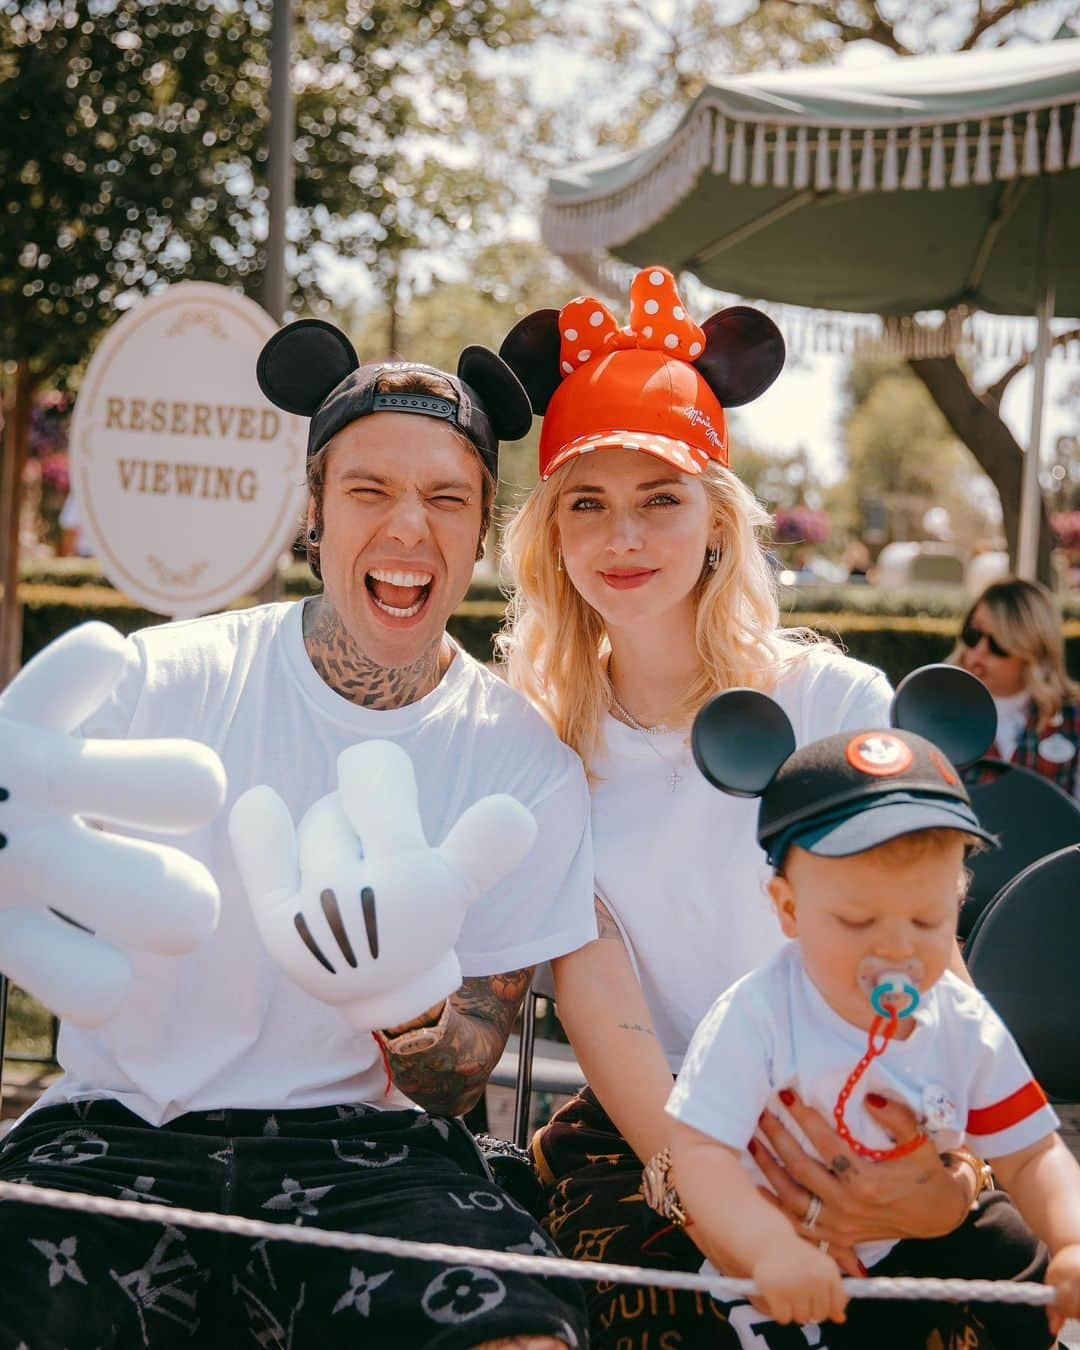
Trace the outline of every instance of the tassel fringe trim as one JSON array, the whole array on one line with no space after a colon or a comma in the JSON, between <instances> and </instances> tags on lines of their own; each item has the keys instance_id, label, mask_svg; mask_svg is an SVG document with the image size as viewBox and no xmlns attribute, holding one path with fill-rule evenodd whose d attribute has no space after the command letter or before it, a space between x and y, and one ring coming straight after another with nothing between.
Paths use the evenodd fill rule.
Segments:
<instances>
[{"instance_id":1,"label":"tassel fringe trim","mask_svg":"<svg viewBox=\"0 0 1080 1350\"><path fill-rule=\"evenodd\" d=\"M542 220L543 239L558 255L583 255L624 242L652 226L677 202L688 196L706 170L734 185L831 193L960 188L1080 167L1080 102L970 123L863 129L791 126L735 119L703 104L658 158L648 160L635 181L612 194L596 193L573 200L547 199Z\"/></svg>"},{"instance_id":2,"label":"tassel fringe trim","mask_svg":"<svg viewBox=\"0 0 1080 1350\"><path fill-rule=\"evenodd\" d=\"M959 354L968 358L1013 362L1034 355L1038 328L1035 319L996 316L962 307L944 313L882 317L872 315L808 309L715 292L687 273L679 277L679 290L694 313L707 313L737 302L751 303L771 316L782 329L788 349L796 355L828 354L851 355L882 351L907 359L933 358ZM563 260L599 295L623 301L637 268L605 255L567 255ZM1051 346L1050 360L1080 364L1080 335L1068 342Z\"/></svg>"}]
</instances>

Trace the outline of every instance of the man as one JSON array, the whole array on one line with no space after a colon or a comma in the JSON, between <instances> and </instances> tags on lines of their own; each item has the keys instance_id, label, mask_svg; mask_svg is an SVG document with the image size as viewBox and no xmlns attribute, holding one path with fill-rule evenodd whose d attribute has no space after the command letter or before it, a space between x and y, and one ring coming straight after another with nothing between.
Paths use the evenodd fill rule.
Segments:
<instances>
[{"instance_id":1,"label":"man","mask_svg":"<svg viewBox=\"0 0 1080 1350\"><path fill-rule=\"evenodd\" d=\"M64 1026L59 1049L65 1077L9 1136L0 1158L0 1178L345 1230L531 1252L553 1250L530 1216L493 1184L459 1116L480 1097L539 962L574 949L595 937L586 786L580 764L518 695L454 644L444 630L480 556L494 493L498 438L525 434L529 404L513 375L491 352L468 348L454 377L420 366L360 367L348 340L330 325L305 320L278 332L260 357L260 384L278 405L310 416L307 553L325 588L317 598L162 626L134 637L139 666L84 729L89 736L189 736L214 748L228 771L230 803L253 785L269 784L296 818L334 787L337 754L361 739L395 740L413 759L426 838L436 844L468 805L495 791L514 795L536 818L539 836L525 863L470 907L455 948L465 978L458 991L410 1020L366 1036L282 975L262 948L229 846L224 813L184 842L220 883L223 916L214 937L188 957L134 956L134 994L98 1032ZM10 1204L0 1208L5 1274L0 1311L0 1344L46 1350L95 1346L307 1346L573 1347L585 1341L577 1287L502 1272L263 1242Z\"/></svg>"}]
</instances>

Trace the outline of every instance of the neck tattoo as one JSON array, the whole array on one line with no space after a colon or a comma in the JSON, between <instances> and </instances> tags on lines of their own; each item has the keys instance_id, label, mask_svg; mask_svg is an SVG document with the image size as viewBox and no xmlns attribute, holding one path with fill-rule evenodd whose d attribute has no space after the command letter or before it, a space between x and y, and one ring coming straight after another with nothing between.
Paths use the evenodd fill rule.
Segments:
<instances>
[{"instance_id":1,"label":"neck tattoo","mask_svg":"<svg viewBox=\"0 0 1080 1350\"><path fill-rule=\"evenodd\" d=\"M303 616L303 635L307 654L320 678L338 694L359 706L380 710L390 710L406 706L424 697L436 687L449 662L441 639L411 664L400 667L384 667L371 660L359 650L340 619L331 601L324 595L305 601Z\"/></svg>"}]
</instances>

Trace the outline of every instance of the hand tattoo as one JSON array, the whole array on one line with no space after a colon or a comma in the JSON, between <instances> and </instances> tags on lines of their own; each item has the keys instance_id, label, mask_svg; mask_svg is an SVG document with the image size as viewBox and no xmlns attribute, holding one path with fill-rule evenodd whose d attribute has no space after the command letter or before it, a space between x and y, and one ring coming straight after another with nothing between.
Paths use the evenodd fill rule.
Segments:
<instances>
[{"instance_id":1,"label":"hand tattoo","mask_svg":"<svg viewBox=\"0 0 1080 1350\"><path fill-rule=\"evenodd\" d=\"M414 662L402 667L384 667L371 660L360 651L346 629L329 598L324 594L305 601L303 616L303 632L306 650L315 670L331 689L359 706L382 710L404 707L423 697L436 687L443 672L441 638Z\"/></svg>"},{"instance_id":2,"label":"hand tattoo","mask_svg":"<svg viewBox=\"0 0 1080 1350\"><path fill-rule=\"evenodd\" d=\"M432 1115L463 1115L478 1100L496 1063L501 1055L532 979L533 966L489 977L467 977L457 992L450 996L451 1013L443 1036L432 1049L413 1054L388 1056L392 1078L397 1088Z\"/></svg>"}]
</instances>

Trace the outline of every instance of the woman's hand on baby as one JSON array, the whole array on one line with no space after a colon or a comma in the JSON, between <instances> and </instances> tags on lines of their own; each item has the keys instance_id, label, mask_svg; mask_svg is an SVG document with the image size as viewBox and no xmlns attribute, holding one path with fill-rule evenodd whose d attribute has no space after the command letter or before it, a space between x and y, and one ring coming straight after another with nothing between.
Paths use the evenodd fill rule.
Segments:
<instances>
[{"instance_id":1,"label":"woman's hand on baby","mask_svg":"<svg viewBox=\"0 0 1080 1350\"><path fill-rule=\"evenodd\" d=\"M947 1170L930 1140L904 1157L875 1163L856 1154L819 1114L792 1093L785 1105L824 1161L805 1152L777 1115L765 1112L760 1123L760 1136L769 1148L757 1147L754 1156L790 1218L798 1225L805 1217L814 1194L823 1202L812 1235L846 1249L862 1242L892 1238L941 1236L962 1221L971 1201L970 1191ZM882 1100L879 1106L867 1098L867 1107L898 1144L919 1133L919 1120L904 1104Z\"/></svg>"},{"instance_id":2,"label":"woman's hand on baby","mask_svg":"<svg viewBox=\"0 0 1080 1350\"><path fill-rule=\"evenodd\" d=\"M772 1247L752 1268L752 1277L761 1294L751 1300L756 1307L779 1323L807 1323L828 1320L843 1322L848 1296L843 1286L839 1268L828 1255L803 1242L796 1241Z\"/></svg>"},{"instance_id":3,"label":"woman's hand on baby","mask_svg":"<svg viewBox=\"0 0 1080 1350\"><path fill-rule=\"evenodd\" d=\"M1060 1249L1051 1260L1044 1281L1054 1288L1057 1296L1055 1304L1047 1309L1051 1332L1056 1335L1067 1320L1080 1317L1080 1244L1070 1244Z\"/></svg>"}]
</instances>

